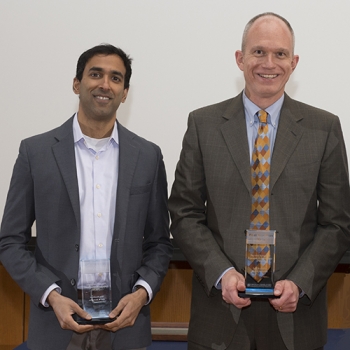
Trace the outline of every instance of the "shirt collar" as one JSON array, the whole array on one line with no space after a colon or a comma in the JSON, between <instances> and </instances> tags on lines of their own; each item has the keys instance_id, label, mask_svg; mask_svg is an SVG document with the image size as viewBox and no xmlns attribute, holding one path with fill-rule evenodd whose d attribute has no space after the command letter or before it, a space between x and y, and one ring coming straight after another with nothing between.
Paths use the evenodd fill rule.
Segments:
<instances>
[{"instance_id":1,"label":"shirt collar","mask_svg":"<svg viewBox=\"0 0 350 350\"><path fill-rule=\"evenodd\" d=\"M73 120L73 129L74 143L78 143L79 141L83 139L84 141L84 135L81 130L78 120L77 115L79 114L75 113ZM115 121L115 123L112 133L110 137L109 143L112 142L112 143L119 144L118 124Z\"/></svg>"},{"instance_id":2,"label":"shirt collar","mask_svg":"<svg viewBox=\"0 0 350 350\"><path fill-rule=\"evenodd\" d=\"M245 91L243 91L243 102L245 110L245 116L248 121L250 126L254 126L254 122L258 122L258 118L257 118L256 114L260 109L262 109L257 106L246 96ZM284 93L277 101L270 106L265 109L265 111L269 114L268 119L268 123L269 123L275 128L277 127L279 119L281 109L283 104L284 98Z\"/></svg>"}]
</instances>

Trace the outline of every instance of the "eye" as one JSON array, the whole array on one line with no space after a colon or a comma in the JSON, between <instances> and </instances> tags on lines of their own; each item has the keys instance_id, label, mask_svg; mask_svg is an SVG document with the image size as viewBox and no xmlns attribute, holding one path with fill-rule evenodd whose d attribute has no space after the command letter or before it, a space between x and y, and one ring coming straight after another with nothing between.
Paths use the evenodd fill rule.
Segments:
<instances>
[{"instance_id":1,"label":"eye","mask_svg":"<svg viewBox=\"0 0 350 350\"><path fill-rule=\"evenodd\" d=\"M264 53L262 50L258 49L257 50L256 49L254 53L258 56L262 56Z\"/></svg>"},{"instance_id":2,"label":"eye","mask_svg":"<svg viewBox=\"0 0 350 350\"><path fill-rule=\"evenodd\" d=\"M116 82L120 82L121 80L119 76L114 76L113 75L112 80Z\"/></svg>"},{"instance_id":3,"label":"eye","mask_svg":"<svg viewBox=\"0 0 350 350\"><path fill-rule=\"evenodd\" d=\"M93 78L99 78L100 77L100 73L96 72L91 72L90 76Z\"/></svg>"},{"instance_id":4,"label":"eye","mask_svg":"<svg viewBox=\"0 0 350 350\"><path fill-rule=\"evenodd\" d=\"M285 52L277 52L277 57L281 58L286 57L286 56Z\"/></svg>"}]
</instances>

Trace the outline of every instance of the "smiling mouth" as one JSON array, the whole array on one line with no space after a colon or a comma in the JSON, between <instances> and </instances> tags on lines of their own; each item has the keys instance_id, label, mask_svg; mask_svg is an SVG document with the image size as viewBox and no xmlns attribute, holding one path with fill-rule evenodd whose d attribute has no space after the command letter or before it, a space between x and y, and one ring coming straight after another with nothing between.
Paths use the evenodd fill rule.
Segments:
<instances>
[{"instance_id":1,"label":"smiling mouth","mask_svg":"<svg viewBox=\"0 0 350 350\"><path fill-rule=\"evenodd\" d=\"M109 100L110 98L111 97L97 95L93 97L97 98L95 99L104 100Z\"/></svg>"},{"instance_id":2,"label":"smiling mouth","mask_svg":"<svg viewBox=\"0 0 350 350\"><path fill-rule=\"evenodd\" d=\"M273 79L277 77L279 75L277 74L257 74L261 77L267 79Z\"/></svg>"}]
</instances>

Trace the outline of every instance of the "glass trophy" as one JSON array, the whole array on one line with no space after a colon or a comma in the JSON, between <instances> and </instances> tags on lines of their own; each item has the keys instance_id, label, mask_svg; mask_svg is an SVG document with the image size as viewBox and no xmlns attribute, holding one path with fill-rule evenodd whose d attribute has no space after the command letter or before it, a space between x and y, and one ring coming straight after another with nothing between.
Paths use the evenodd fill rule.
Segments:
<instances>
[{"instance_id":1,"label":"glass trophy","mask_svg":"<svg viewBox=\"0 0 350 350\"><path fill-rule=\"evenodd\" d=\"M82 294L82 308L92 316L92 320L84 322L87 323L99 323L101 324L110 322L113 320L108 316L112 310L111 278L110 273L110 262L109 258L104 260L92 260L80 261ZM83 323L82 321L77 323Z\"/></svg>"},{"instance_id":2,"label":"glass trophy","mask_svg":"<svg viewBox=\"0 0 350 350\"><path fill-rule=\"evenodd\" d=\"M274 284L275 258L275 250L276 246L275 242L276 238L276 231L272 230L246 230L246 237L245 268L245 279L246 289L244 293L239 293L240 297L266 297L273 298Z\"/></svg>"}]
</instances>

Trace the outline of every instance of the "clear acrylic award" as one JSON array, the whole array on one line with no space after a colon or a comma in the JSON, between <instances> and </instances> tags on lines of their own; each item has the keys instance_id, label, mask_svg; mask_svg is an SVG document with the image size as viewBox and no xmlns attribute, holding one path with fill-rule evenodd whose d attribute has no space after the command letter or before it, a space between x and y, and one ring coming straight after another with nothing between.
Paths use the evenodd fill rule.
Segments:
<instances>
[{"instance_id":1,"label":"clear acrylic award","mask_svg":"<svg viewBox=\"0 0 350 350\"><path fill-rule=\"evenodd\" d=\"M82 308L92 316L92 320L83 323L107 323L113 320L108 316L112 310L111 276L110 275L110 262L109 258L104 260L86 260L81 262L80 261L82 294Z\"/></svg>"},{"instance_id":2,"label":"clear acrylic award","mask_svg":"<svg viewBox=\"0 0 350 350\"><path fill-rule=\"evenodd\" d=\"M242 297L274 297L273 293L274 289L275 254L276 246L276 231L272 230L246 230L246 241L245 264L245 279L246 289L244 293L238 293Z\"/></svg>"}]
</instances>

